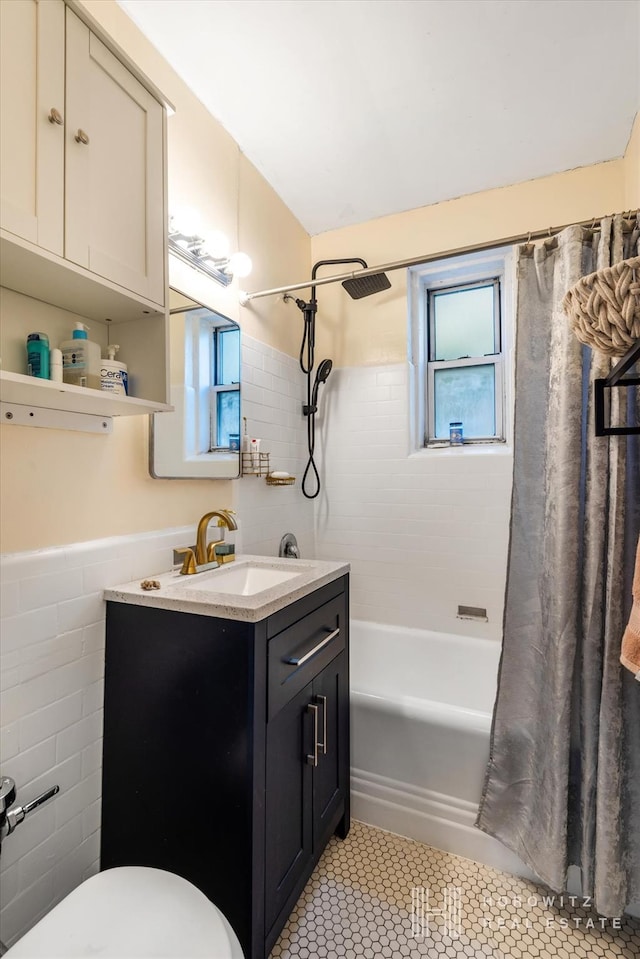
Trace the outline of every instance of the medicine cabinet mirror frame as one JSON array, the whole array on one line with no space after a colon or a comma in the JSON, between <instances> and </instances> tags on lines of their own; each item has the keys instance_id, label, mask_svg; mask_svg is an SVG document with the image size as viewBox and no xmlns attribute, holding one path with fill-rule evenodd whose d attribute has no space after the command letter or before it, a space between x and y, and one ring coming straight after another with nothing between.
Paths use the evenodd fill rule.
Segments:
<instances>
[{"instance_id":1,"label":"medicine cabinet mirror frame","mask_svg":"<svg viewBox=\"0 0 640 959\"><path fill-rule=\"evenodd\" d=\"M160 479L184 479L237 478L240 474L239 436L240 432L240 326L224 313L205 304L205 299L232 308L232 303L214 289L209 291L192 269L174 269L174 258L170 257L169 325L170 397L173 412L154 414L150 417L149 467L152 477ZM195 287L198 299L191 294Z\"/></svg>"}]
</instances>

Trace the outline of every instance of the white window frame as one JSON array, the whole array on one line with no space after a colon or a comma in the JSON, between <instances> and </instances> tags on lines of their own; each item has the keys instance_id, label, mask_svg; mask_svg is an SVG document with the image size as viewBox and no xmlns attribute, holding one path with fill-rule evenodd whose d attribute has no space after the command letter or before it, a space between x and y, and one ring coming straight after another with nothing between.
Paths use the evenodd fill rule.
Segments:
<instances>
[{"instance_id":1,"label":"white window frame","mask_svg":"<svg viewBox=\"0 0 640 959\"><path fill-rule=\"evenodd\" d=\"M512 247L501 247L492 250L452 257L412 267L408 271L409 319L409 360L412 385L411 408L412 443L414 451L448 449L464 452L473 447L504 446L511 443L513 420L511 412L513 393L513 335L515 314ZM500 293L494 323L499 323L499 353L491 356L441 361L429 358L429 294L455 288L466 289L487 284L498 281ZM463 447L450 447L448 438L435 438L434 377L436 369L491 364L495 369L496 431L495 436L466 439Z\"/></svg>"},{"instance_id":2,"label":"white window frame","mask_svg":"<svg viewBox=\"0 0 640 959\"><path fill-rule=\"evenodd\" d=\"M210 451L228 450L230 448L218 445L218 395L221 393L238 392L240 387L240 383L224 384L217 382L221 379L222 359L220 341L220 333L231 328L228 324L211 323L210 339L209 343L210 355L209 417L210 425L210 435L209 439ZM238 429L240 436L240 423Z\"/></svg>"},{"instance_id":3,"label":"white window frame","mask_svg":"<svg viewBox=\"0 0 640 959\"><path fill-rule=\"evenodd\" d=\"M239 391L240 384L223 385L218 383L217 356L215 341L218 329L229 328L230 324L226 317L211 317L212 310L192 310L187 319L188 330L185 339L185 364L188 370L187 380L192 386L195 399L193 411L193 433L197 455L229 451L229 448L216 445L217 439L217 397L220 392Z\"/></svg>"}]
</instances>

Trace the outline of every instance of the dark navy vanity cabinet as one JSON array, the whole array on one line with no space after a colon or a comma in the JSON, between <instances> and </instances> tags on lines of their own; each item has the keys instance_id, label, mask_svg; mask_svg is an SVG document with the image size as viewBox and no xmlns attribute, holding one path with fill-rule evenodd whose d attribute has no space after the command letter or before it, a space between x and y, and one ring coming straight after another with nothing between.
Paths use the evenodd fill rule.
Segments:
<instances>
[{"instance_id":1,"label":"dark navy vanity cabinet","mask_svg":"<svg viewBox=\"0 0 640 959\"><path fill-rule=\"evenodd\" d=\"M344 575L261 621L252 623L110 601L107 614L101 868L123 865L145 865L169 870L193 882L222 910L234 928L247 959L264 959L269 953L326 844L334 832L344 839L349 827L348 579Z\"/></svg>"}]
</instances>

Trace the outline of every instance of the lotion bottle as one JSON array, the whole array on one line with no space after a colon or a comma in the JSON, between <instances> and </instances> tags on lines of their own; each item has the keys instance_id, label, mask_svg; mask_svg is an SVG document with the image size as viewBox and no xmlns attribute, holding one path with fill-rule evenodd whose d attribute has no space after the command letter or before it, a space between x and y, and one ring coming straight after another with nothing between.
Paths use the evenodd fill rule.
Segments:
<instances>
[{"instance_id":1,"label":"lotion bottle","mask_svg":"<svg viewBox=\"0 0 640 959\"><path fill-rule=\"evenodd\" d=\"M106 347L106 351L107 357L101 361L101 390L117 395L128 395L128 375L127 366L115 358L120 347L116 343Z\"/></svg>"},{"instance_id":2,"label":"lotion bottle","mask_svg":"<svg viewBox=\"0 0 640 959\"><path fill-rule=\"evenodd\" d=\"M76 322L71 339L60 344L63 360L63 381L66 383L100 390L101 353L99 344L89 340L87 336L87 326L81 322Z\"/></svg>"}]
</instances>

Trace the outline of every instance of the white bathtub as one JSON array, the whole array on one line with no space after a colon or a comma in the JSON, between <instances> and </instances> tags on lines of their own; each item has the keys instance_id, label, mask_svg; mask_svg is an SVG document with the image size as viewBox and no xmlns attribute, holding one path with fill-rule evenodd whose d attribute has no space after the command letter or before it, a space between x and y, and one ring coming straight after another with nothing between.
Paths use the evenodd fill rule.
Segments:
<instances>
[{"instance_id":1,"label":"white bathtub","mask_svg":"<svg viewBox=\"0 0 640 959\"><path fill-rule=\"evenodd\" d=\"M522 863L503 846L474 827L488 756L492 710L495 697L500 647L496 641L355 621L351 622L351 718L352 814L355 818L442 849L521 875L530 875Z\"/></svg>"}]
</instances>

